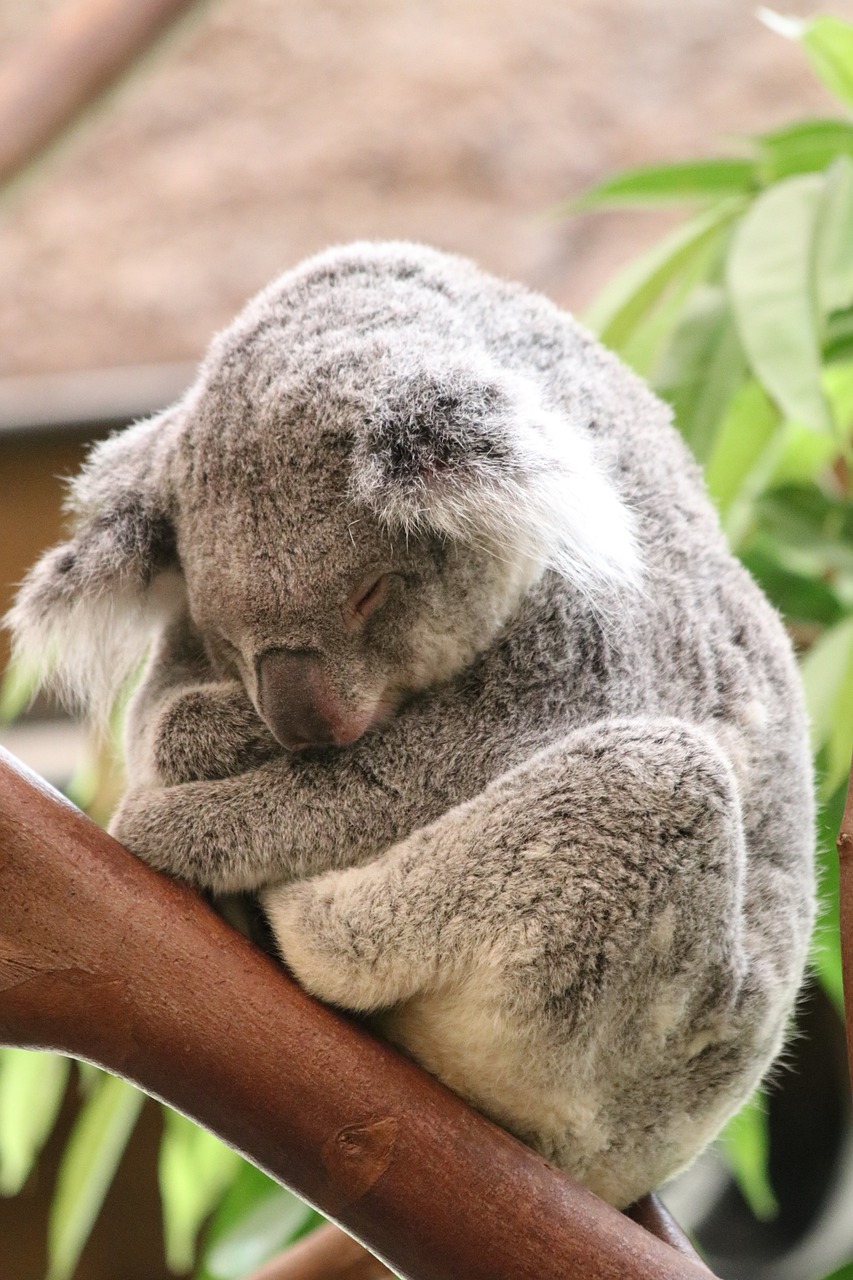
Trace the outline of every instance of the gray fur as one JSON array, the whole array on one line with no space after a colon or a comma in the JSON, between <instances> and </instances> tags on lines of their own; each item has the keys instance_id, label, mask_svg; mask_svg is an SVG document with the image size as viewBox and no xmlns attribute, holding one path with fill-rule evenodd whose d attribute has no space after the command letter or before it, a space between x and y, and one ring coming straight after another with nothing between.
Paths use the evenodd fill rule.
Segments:
<instances>
[{"instance_id":1,"label":"gray fur","mask_svg":"<svg viewBox=\"0 0 853 1280\"><path fill-rule=\"evenodd\" d=\"M363 1013L461 1094L613 1203L623 1206L686 1166L754 1087L779 1049L804 966L813 914L813 806L806 726L794 662L780 621L727 550L701 482L660 401L570 318L542 298L484 275L471 264L414 245L358 245L328 252L278 279L215 341L197 382L178 407L99 446L74 489L75 535L32 571L11 618L21 647L47 647L67 684L101 705L153 642L145 676L130 707L127 741L130 787L111 830L149 863L217 891L260 890L284 958L310 992Z\"/></svg>"}]
</instances>

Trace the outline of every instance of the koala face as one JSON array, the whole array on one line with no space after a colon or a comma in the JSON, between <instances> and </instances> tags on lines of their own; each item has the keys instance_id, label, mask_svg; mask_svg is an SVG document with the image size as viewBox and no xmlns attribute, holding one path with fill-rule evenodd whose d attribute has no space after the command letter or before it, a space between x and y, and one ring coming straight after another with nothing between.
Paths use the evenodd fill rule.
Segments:
<instances>
[{"instance_id":1,"label":"koala face","mask_svg":"<svg viewBox=\"0 0 853 1280\"><path fill-rule=\"evenodd\" d=\"M392 716L406 698L455 674L492 641L532 583L549 567L568 578L596 608L616 589L637 587L639 570L630 514L597 460L588 427L547 403L537 380L502 365L478 330L475 311L459 291L467 279L480 301L495 284L459 260L412 245L358 245L320 255L271 285L214 342L196 383L177 406L98 445L69 495L75 525L70 541L48 553L29 575L9 618L19 652L37 652L61 688L96 711L106 707L175 608L189 609L216 671L240 678L261 717L285 747L344 746Z\"/></svg>"},{"instance_id":2,"label":"koala face","mask_svg":"<svg viewBox=\"0 0 853 1280\"><path fill-rule=\"evenodd\" d=\"M395 528L358 496L360 442L372 418L392 414L398 431L403 412L445 414L444 430L458 429L458 405L441 400L445 389L423 376L402 406L393 401L394 380L383 376L388 357L375 350L343 372L316 367L294 387L279 380L253 397L244 380L215 377L189 412L174 462L176 552L186 584L188 608L216 671L240 678L257 710L284 747L345 746L390 717L407 697L455 674L489 643L542 567L540 559L527 554L497 555L493 546L461 542L429 527Z\"/></svg>"}]
</instances>

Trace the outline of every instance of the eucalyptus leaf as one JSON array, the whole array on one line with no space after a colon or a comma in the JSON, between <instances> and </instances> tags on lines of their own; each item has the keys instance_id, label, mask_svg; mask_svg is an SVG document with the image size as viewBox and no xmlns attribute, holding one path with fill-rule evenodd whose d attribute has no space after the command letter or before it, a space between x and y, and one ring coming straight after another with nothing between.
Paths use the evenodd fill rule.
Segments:
<instances>
[{"instance_id":1,"label":"eucalyptus leaf","mask_svg":"<svg viewBox=\"0 0 853 1280\"><path fill-rule=\"evenodd\" d=\"M824 189L824 179L814 174L786 179L760 195L735 231L727 265L727 286L744 349L753 372L777 402L786 416L814 428L830 431L833 423L821 384L820 325L815 302L814 245Z\"/></svg>"},{"instance_id":2,"label":"eucalyptus leaf","mask_svg":"<svg viewBox=\"0 0 853 1280\"><path fill-rule=\"evenodd\" d=\"M845 616L845 609L837 594L830 585L815 576L800 572L788 566L778 554L772 540L753 539L740 556L742 562L773 604L787 620L816 623L822 626L832 626Z\"/></svg>"},{"instance_id":3,"label":"eucalyptus leaf","mask_svg":"<svg viewBox=\"0 0 853 1280\"><path fill-rule=\"evenodd\" d=\"M773 443L780 421L780 412L759 383L751 381L743 385L732 398L706 466L706 481L710 492L723 516L727 516L738 498L742 496L748 481L767 454L768 447Z\"/></svg>"},{"instance_id":4,"label":"eucalyptus leaf","mask_svg":"<svg viewBox=\"0 0 853 1280\"><path fill-rule=\"evenodd\" d=\"M802 43L813 67L824 84L849 108L853 108L853 24L833 15L821 15L807 23L801 37Z\"/></svg>"},{"instance_id":5,"label":"eucalyptus leaf","mask_svg":"<svg viewBox=\"0 0 853 1280\"><path fill-rule=\"evenodd\" d=\"M813 747L816 751L822 748L834 734L835 721L853 657L853 618L846 619L828 630L812 647L801 661L800 668L811 725Z\"/></svg>"},{"instance_id":6,"label":"eucalyptus leaf","mask_svg":"<svg viewBox=\"0 0 853 1280\"><path fill-rule=\"evenodd\" d=\"M9 723L18 718L26 709L32 701L40 683L40 677L36 666L17 661L8 665L0 680L0 725Z\"/></svg>"},{"instance_id":7,"label":"eucalyptus leaf","mask_svg":"<svg viewBox=\"0 0 853 1280\"><path fill-rule=\"evenodd\" d=\"M824 389L833 411L833 417L842 434L849 440L853 432L853 357L844 362L838 361L824 370Z\"/></svg>"},{"instance_id":8,"label":"eucalyptus leaf","mask_svg":"<svg viewBox=\"0 0 853 1280\"><path fill-rule=\"evenodd\" d=\"M710 453L716 431L735 392L745 379L746 367L737 333L723 288L709 285L696 290L675 331L655 383L656 391L673 406L676 423L697 459L704 462Z\"/></svg>"},{"instance_id":9,"label":"eucalyptus leaf","mask_svg":"<svg viewBox=\"0 0 853 1280\"><path fill-rule=\"evenodd\" d=\"M605 288L585 317L586 321L613 350L620 351L669 286L702 255L708 255L708 260L743 207L741 200L728 200L695 216L667 236L657 245L620 273L610 285Z\"/></svg>"},{"instance_id":10,"label":"eucalyptus leaf","mask_svg":"<svg viewBox=\"0 0 853 1280\"><path fill-rule=\"evenodd\" d=\"M286 1189L277 1188L251 1207L247 1212L209 1251L205 1260L205 1267L213 1280L237 1280L264 1263L302 1234L305 1226L320 1216Z\"/></svg>"},{"instance_id":11,"label":"eucalyptus leaf","mask_svg":"<svg viewBox=\"0 0 853 1280\"><path fill-rule=\"evenodd\" d=\"M70 1069L70 1060L56 1055L13 1048L1 1048L0 1053L0 1195L15 1195L25 1183L42 1147L52 1131L65 1093Z\"/></svg>"},{"instance_id":12,"label":"eucalyptus leaf","mask_svg":"<svg viewBox=\"0 0 853 1280\"><path fill-rule=\"evenodd\" d=\"M778 1216L779 1206L768 1174L769 1134L763 1096L759 1093L754 1095L728 1123L720 1136L719 1140L736 1182L756 1218L762 1221L770 1220Z\"/></svg>"},{"instance_id":13,"label":"eucalyptus leaf","mask_svg":"<svg viewBox=\"0 0 853 1280\"><path fill-rule=\"evenodd\" d=\"M826 472L838 456L838 444L836 439L823 433L819 434L797 423L785 423L783 438L777 459L768 478L768 489L781 488L787 485L814 484Z\"/></svg>"},{"instance_id":14,"label":"eucalyptus leaf","mask_svg":"<svg viewBox=\"0 0 853 1280\"><path fill-rule=\"evenodd\" d=\"M816 279L818 302L822 317L853 306L853 161L845 155L835 160L827 172L818 218L815 252Z\"/></svg>"},{"instance_id":15,"label":"eucalyptus leaf","mask_svg":"<svg viewBox=\"0 0 853 1280\"><path fill-rule=\"evenodd\" d=\"M824 1280L853 1280L853 1262L849 1262L837 1270L832 1272L829 1276L825 1277Z\"/></svg>"},{"instance_id":16,"label":"eucalyptus leaf","mask_svg":"<svg viewBox=\"0 0 853 1280\"><path fill-rule=\"evenodd\" d=\"M817 919L812 946L811 963L828 995L843 1019L845 1015L842 968L840 947L839 870L836 840L841 823L846 797L846 780L825 802L818 813L817 832L817 871L820 888ZM818 762L819 772L824 762L822 755Z\"/></svg>"},{"instance_id":17,"label":"eucalyptus leaf","mask_svg":"<svg viewBox=\"0 0 853 1280\"><path fill-rule=\"evenodd\" d=\"M838 688L833 717L826 743L825 771L821 780L822 795L830 795L845 782L849 775L853 758L853 647L851 651L846 670Z\"/></svg>"},{"instance_id":18,"label":"eucalyptus leaf","mask_svg":"<svg viewBox=\"0 0 853 1280\"><path fill-rule=\"evenodd\" d=\"M658 377L661 364L695 292L710 275L719 256L711 245L705 252L698 255L679 274L650 308L640 324L636 325L620 349L621 359L648 381L653 381Z\"/></svg>"},{"instance_id":19,"label":"eucalyptus leaf","mask_svg":"<svg viewBox=\"0 0 853 1280\"><path fill-rule=\"evenodd\" d=\"M762 494L757 504L757 516L760 527L771 534L780 543L822 553L825 567L853 572L853 502L831 496L814 485L785 485L770 489Z\"/></svg>"},{"instance_id":20,"label":"eucalyptus leaf","mask_svg":"<svg viewBox=\"0 0 853 1280\"><path fill-rule=\"evenodd\" d=\"M122 1079L105 1075L81 1108L62 1158L51 1208L48 1232L49 1280L70 1280L104 1200L141 1109L145 1097Z\"/></svg>"},{"instance_id":21,"label":"eucalyptus leaf","mask_svg":"<svg viewBox=\"0 0 853 1280\"><path fill-rule=\"evenodd\" d=\"M853 306L844 311L831 314L827 319L824 341L824 358L828 363L849 360L853 360Z\"/></svg>"},{"instance_id":22,"label":"eucalyptus leaf","mask_svg":"<svg viewBox=\"0 0 853 1280\"><path fill-rule=\"evenodd\" d=\"M729 196L748 195L757 188L755 161L744 158L710 158L639 168L625 171L594 186L563 208L562 212L576 212L619 205L646 205L688 200L717 200Z\"/></svg>"},{"instance_id":23,"label":"eucalyptus leaf","mask_svg":"<svg viewBox=\"0 0 853 1280\"><path fill-rule=\"evenodd\" d=\"M164 1232L167 1263L172 1271L180 1273L190 1270L194 1262L196 1241L201 1225L214 1209L237 1174L242 1163L241 1157L217 1138L178 1113L167 1108L158 1164L164 1223Z\"/></svg>"},{"instance_id":24,"label":"eucalyptus leaf","mask_svg":"<svg viewBox=\"0 0 853 1280\"><path fill-rule=\"evenodd\" d=\"M838 156L853 156L853 124L839 119L810 119L753 137L752 142L757 154L758 172L763 186L795 174L824 171Z\"/></svg>"}]
</instances>

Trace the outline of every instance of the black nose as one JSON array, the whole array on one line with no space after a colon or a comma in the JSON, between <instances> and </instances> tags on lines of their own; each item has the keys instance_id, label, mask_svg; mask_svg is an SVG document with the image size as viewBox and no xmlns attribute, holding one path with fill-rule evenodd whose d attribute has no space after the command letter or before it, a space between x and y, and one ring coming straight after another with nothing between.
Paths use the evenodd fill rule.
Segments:
<instances>
[{"instance_id":1,"label":"black nose","mask_svg":"<svg viewBox=\"0 0 853 1280\"><path fill-rule=\"evenodd\" d=\"M318 703L322 688L322 674L319 657L309 650L273 649L261 655L257 665L259 711L281 745L290 750L329 745L334 742L333 729Z\"/></svg>"}]
</instances>

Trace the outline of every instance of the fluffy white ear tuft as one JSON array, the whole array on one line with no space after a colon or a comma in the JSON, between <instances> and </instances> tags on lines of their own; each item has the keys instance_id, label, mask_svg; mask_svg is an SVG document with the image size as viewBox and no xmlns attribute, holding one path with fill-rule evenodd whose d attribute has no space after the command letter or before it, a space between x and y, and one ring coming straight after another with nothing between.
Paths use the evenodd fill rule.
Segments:
<instances>
[{"instance_id":1,"label":"fluffy white ear tuft","mask_svg":"<svg viewBox=\"0 0 853 1280\"><path fill-rule=\"evenodd\" d=\"M478 370L467 367L407 378L368 423L366 437L357 453L353 482L354 496L370 505L389 525L412 531L428 529L493 547L496 554L533 560L562 574L583 593L593 607L602 608L615 591L641 590L643 574L632 514L596 457L589 431L542 405L538 390L529 380L492 369Z\"/></svg>"},{"instance_id":2,"label":"fluffy white ear tuft","mask_svg":"<svg viewBox=\"0 0 853 1280\"><path fill-rule=\"evenodd\" d=\"M176 422L172 410L96 446L82 474L72 485L68 506L78 514L72 539L48 551L28 574L5 621L13 635L13 654L21 666L55 688L68 703L87 707L94 716L103 716L148 649L154 629L176 590L182 590L165 480L166 470L154 465L163 448L165 431Z\"/></svg>"}]
</instances>

